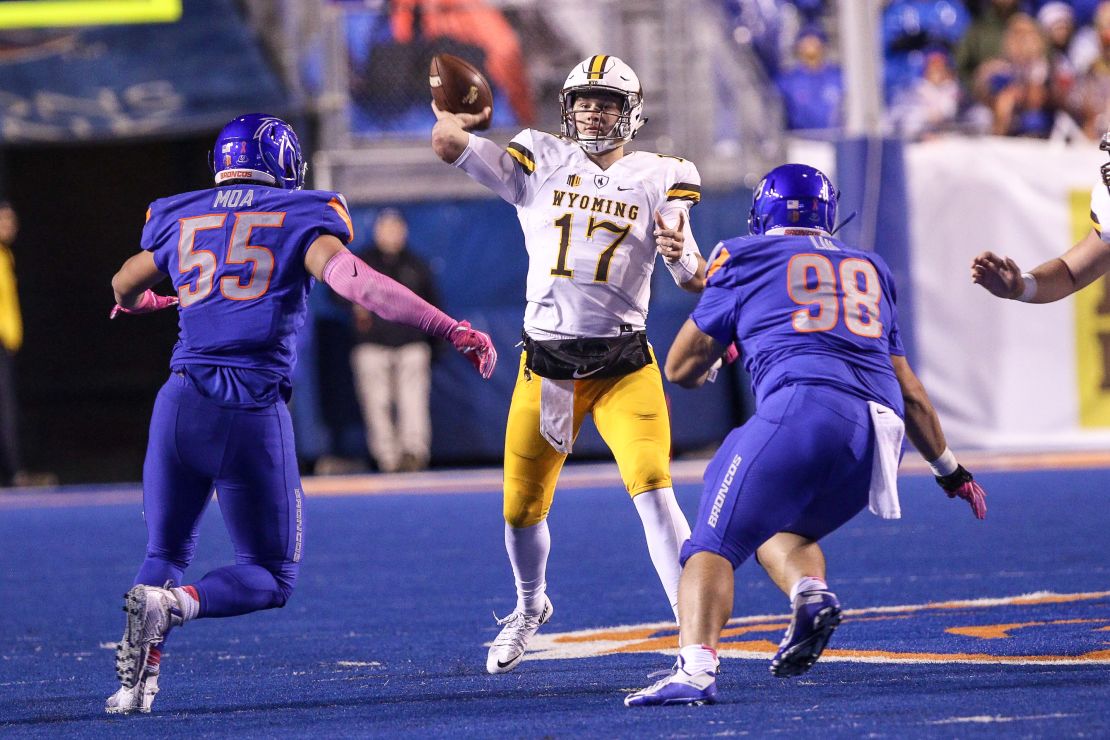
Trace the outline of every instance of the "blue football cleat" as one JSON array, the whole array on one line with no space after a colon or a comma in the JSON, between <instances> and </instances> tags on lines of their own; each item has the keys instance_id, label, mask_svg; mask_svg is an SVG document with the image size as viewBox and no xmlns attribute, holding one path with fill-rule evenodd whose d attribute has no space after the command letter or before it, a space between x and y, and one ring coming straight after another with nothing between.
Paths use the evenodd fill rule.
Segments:
<instances>
[{"instance_id":1,"label":"blue football cleat","mask_svg":"<svg viewBox=\"0 0 1110 740\"><path fill-rule=\"evenodd\" d=\"M770 665L770 672L777 677L790 677L804 674L820 657L835 629L842 621L840 603L833 592L825 590L812 590L799 593L794 600L792 620Z\"/></svg>"},{"instance_id":2,"label":"blue football cleat","mask_svg":"<svg viewBox=\"0 0 1110 740\"><path fill-rule=\"evenodd\" d=\"M685 672L681 656L678 661L666 677L647 687L634 692L625 697L624 702L626 706L700 705L716 703L717 689L715 681L717 674L708 670L692 673Z\"/></svg>"}]
</instances>

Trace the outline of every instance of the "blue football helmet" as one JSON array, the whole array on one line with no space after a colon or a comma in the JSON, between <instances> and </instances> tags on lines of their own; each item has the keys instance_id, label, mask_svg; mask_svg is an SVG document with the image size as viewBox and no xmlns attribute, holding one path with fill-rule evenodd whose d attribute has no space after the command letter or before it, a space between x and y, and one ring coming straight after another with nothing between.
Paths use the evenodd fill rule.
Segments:
<instances>
[{"instance_id":1,"label":"blue football helmet","mask_svg":"<svg viewBox=\"0 0 1110 740\"><path fill-rule=\"evenodd\" d=\"M748 220L749 233L755 235L764 234L770 229L787 227L817 229L831 234L834 230L839 192L826 175L815 168L800 164L786 164L775 168L764 176L755 192Z\"/></svg>"},{"instance_id":2,"label":"blue football helmet","mask_svg":"<svg viewBox=\"0 0 1110 740\"><path fill-rule=\"evenodd\" d=\"M307 168L297 136L290 125L277 117L256 113L238 117L227 124L218 135L211 156L211 166L217 185L233 180L244 180L295 191L303 187Z\"/></svg>"}]
</instances>

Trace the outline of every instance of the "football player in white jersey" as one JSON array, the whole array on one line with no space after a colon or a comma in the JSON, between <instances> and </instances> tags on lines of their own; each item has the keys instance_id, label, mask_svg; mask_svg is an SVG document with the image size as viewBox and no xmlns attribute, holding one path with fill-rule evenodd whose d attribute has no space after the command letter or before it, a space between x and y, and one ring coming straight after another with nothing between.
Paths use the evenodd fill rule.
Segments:
<instances>
[{"instance_id":1,"label":"football player in white jersey","mask_svg":"<svg viewBox=\"0 0 1110 740\"><path fill-rule=\"evenodd\" d=\"M1029 272L1023 272L1010 257L1002 258L989 250L974 257L971 267L973 282L979 284L996 296L1031 303L1047 303L1057 301L1082 289L1110 271L1110 162L1101 166L1101 178L1092 189L1090 204L1091 231L1065 253L1038 266ZM1110 153L1110 131L1102 136L1099 148Z\"/></svg>"},{"instance_id":2,"label":"football player in white jersey","mask_svg":"<svg viewBox=\"0 0 1110 740\"><path fill-rule=\"evenodd\" d=\"M674 497L669 467L670 430L660 371L645 334L651 276L658 253L678 286L694 293L704 288L705 263L690 232L689 210L700 198L700 177L694 164L677 157L624 149L644 123L641 83L631 68L615 56L593 55L574 67L561 90L562 136L525 129L504 148L467 132L490 115L451 114L432 106L438 119L431 136L434 152L516 207L529 255L522 355L507 424L504 459L505 542L516 581L517 603L488 653L487 671L500 674L514 669L523 658L528 640L553 614L544 576L551 543L546 521L560 471L585 415L589 412L617 462L624 483L643 522L649 552L672 607L676 611L680 547L691 531Z\"/></svg>"}]
</instances>

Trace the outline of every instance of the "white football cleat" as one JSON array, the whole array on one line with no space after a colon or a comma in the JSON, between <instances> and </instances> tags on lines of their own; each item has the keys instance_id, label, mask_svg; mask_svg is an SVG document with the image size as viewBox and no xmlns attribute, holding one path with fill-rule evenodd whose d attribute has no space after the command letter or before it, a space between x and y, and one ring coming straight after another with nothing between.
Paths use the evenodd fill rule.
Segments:
<instances>
[{"instance_id":1,"label":"white football cleat","mask_svg":"<svg viewBox=\"0 0 1110 740\"><path fill-rule=\"evenodd\" d=\"M683 661L680 656L675 665L664 678L645 688L634 692L625 697L624 704L628 706L700 705L716 703L717 691L716 682L717 672L706 670L690 673L685 670Z\"/></svg>"},{"instance_id":2,"label":"white football cleat","mask_svg":"<svg viewBox=\"0 0 1110 740\"><path fill-rule=\"evenodd\" d=\"M127 623L124 634L116 649L116 672L123 688L132 690L139 684L148 668L146 664L151 648L161 644L172 628L183 623L182 613L176 596L169 589L137 584L124 597L124 610L127 614Z\"/></svg>"},{"instance_id":3,"label":"white football cleat","mask_svg":"<svg viewBox=\"0 0 1110 740\"><path fill-rule=\"evenodd\" d=\"M105 711L110 714L149 713L158 690L158 666L147 666L143 676L133 688L120 687L106 702Z\"/></svg>"},{"instance_id":4,"label":"white football cleat","mask_svg":"<svg viewBox=\"0 0 1110 740\"><path fill-rule=\"evenodd\" d=\"M544 606L539 614L528 614L521 611L516 611L504 618L497 620L498 625L503 625L502 630L492 644L488 653L486 669L491 674L505 673L514 669L523 659L528 641L553 614L553 607L549 598L545 597Z\"/></svg>"}]
</instances>

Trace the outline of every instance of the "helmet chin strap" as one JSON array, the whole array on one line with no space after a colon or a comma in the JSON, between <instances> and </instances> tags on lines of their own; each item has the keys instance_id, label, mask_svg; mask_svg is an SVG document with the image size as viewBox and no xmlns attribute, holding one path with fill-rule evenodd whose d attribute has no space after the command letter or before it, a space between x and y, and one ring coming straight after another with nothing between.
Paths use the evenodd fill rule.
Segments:
<instances>
[{"instance_id":1,"label":"helmet chin strap","mask_svg":"<svg viewBox=\"0 0 1110 740\"><path fill-rule=\"evenodd\" d=\"M834 235L842 228L851 221L858 215L858 211L852 211L845 219L830 232L830 235Z\"/></svg>"}]
</instances>

